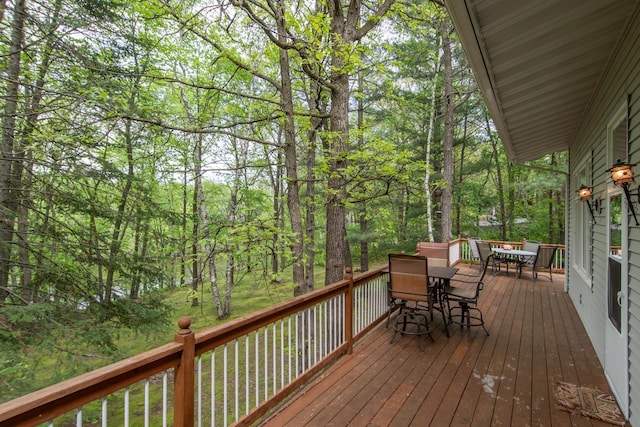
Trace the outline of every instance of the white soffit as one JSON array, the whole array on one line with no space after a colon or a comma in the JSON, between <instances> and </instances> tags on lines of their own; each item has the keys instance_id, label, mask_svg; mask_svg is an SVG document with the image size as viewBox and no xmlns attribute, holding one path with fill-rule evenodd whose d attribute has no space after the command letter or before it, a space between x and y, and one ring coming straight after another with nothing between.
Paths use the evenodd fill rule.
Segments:
<instances>
[{"instance_id":1,"label":"white soffit","mask_svg":"<svg viewBox=\"0 0 640 427\"><path fill-rule=\"evenodd\" d=\"M446 0L449 11L510 160L517 164L538 159L547 154L567 150L572 142L584 113L629 17L637 6L640 0Z\"/></svg>"}]
</instances>

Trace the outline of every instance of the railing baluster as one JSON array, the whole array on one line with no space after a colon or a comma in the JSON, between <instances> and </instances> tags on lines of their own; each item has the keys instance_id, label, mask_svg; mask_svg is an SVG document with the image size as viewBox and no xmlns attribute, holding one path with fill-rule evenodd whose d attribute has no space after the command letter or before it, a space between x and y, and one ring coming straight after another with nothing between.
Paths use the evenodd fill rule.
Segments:
<instances>
[{"instance_id":1,"label":"railing baluster","mask_svg":"<svg viewBox=\"0 0 640 427\"><path fill-rule=\"evenodd\" d=\"M165 371L162 376L162 382L163 386L162 393L162 427L167 427L168 402L168 373ZM107 427L107 426L103 421L103 427ZM106 416L104 416L104 420L106 421Z\"/></svg>"},{"instance_id":2,"label":"railing baluster","mask_svg":"<svg viewBox=\"0 0 640 427\"><path fill-rule=\"evenodd\" d=\"M285 381L285 377L284 379L285 371L285 346L284 325L284 321L282 318L279 322L280 328L280 382L281 380L280 387L284 389Z\"/></svg>"},{"instance_id":3,"label":"railing baluster","mask_svg":"<svg viewBox=\"0 0 640 427\"><path fill-rule=\"evenodd\" d=\"M211 354L211 424L212 426L216 424L216 409L217 405L216 390L217 392L216 383L216 351L212 349L209 353Z\"/></svg>"},{"instance_id":4,"label":"railing baluster","mask_svg":"<svg viewBox=\"0 0 640 427\"><path fill-rule=\"evenodd\" d=\"M294 354L296 370L296 375L294 376L298 377L300 373L299 348L299 332L298 334L299 328L299 314L295 314L295 332L293 336L294 336L295 352Z\"/></svg>"},{"instance_id":5,"label":"railing baluster","mask_svg":"<svg viewBox=\"0 0 640 427\"><path fill-rule=\"evenodd\" d=\"M330 307L329 308L330 311L329 316L330 320L328 321L330 322L329 327L329 334L330 334L329 338L330 348L329 346L330 351L333 351L335 343L334 344L335 334L335 315L334 317L335 309L335 298L332 298L329 302Z\"/></svg>"},{"instance_id":6,"label":"railing baluster","mask_svg":"<svg viewBox=\"0 0 640 427\"><path fill-rule=\"evenodd\" d=\"M291 360L292 354L291 340L292 334L292 329L291 316L287 317L288 342L287 346L288 362L288 381L291 382L292 378L292 365L293 365Z\"/></svg>"},{"instance_id":7,"label":"railing baluster","mask_svg":"<svg viewBox=\"0 0 640 427\"><path fill-rule=\"evenodd\" d=\"M276 353L277 347L276 349L277 343L277 332L276 325L275 322L272 326L272 386L273 394L275 394L277 390L277 360Z\"/></svg>"},{"instance_id":8,"label":"railing baluster","mask_svg":"<svg viewBox=\"0 0 640 427\"><path fill-rule=\"evenodd\" d=\"M263 331L263 341L262 352L264 359L263 361L264 365L264 401L268 400L269 377L268 372L269 367L268 358L268 328L264 326Z\"/></svg>"},{"instance_id":9,"label":"railing baluster","mask_svg":"<svg viewBox=\"0 0 640 427\"><path fill-rule=\"evenodd\" d=\"M309 309L305 309L302 313L301 318L300 332L299 339L302 350L301 365L301 373L306 372L308 365L308 355L307 357L308 349L308 341L309 337L308 328Z\"/></svg>"},{"instance_id":10,"label":"railing baluster","mask_svg":"<svg viewBox=\"0 0 640 427\"><path fill-rule=\"evenodd\" d=\"M250 391L249 387L250 369L250 338L248 333L245 337L245 415L249 414L250 406Z\"/></svg>"},{"instance_id":11,"label":"railing baluster","mask_svg":"<svg viewBox=\"0 0 640 427\"><path fill-rule=\"evenodd\" d=\"M234 395L235 421L239 420L239 340L237 339L235 340L234 361L234 370L235 374L234 383Z\"/></svg>"},{"instance_id":12,"label":"railing baluster","mask_svg":"<svg viewBox=\"0 0 640 427\"><path fill-rule=\"evenodd\" d=\"M202 362L202 356L198 356L197 361L197 389L196 394L197 410L196 414L197 418L197 425L200 427L202 424L202 410L203 398L202 375L203 371Z\"/></svg>"},{"instance_id":13,"label":"railing baluster","mask_svg":"<svg viewBox=\"0 0 640 427\"><path fill-rule=\"evenodd\" d=\"M129 388L128 386L125 390L124 399L124 427L128 427L129 425L129 410L130 400L129 402L130 392Z\"/></svg>"},{"instance_id":14,"label":"railing baluster","mask_svg":"<svg viewBox=\"0 0 640 427\"><path fill-rule=\"evenodd\" d=\"M144 381L144 425L145 427L149 427L150 406L149 399L149 389L150 383L148 379Z\"/></svg>"},{"instance_id":15,"label":"railing baluster","mask_svg":"<svg viewBox=\"0 0 640 427\"><path fill-rule=\"evenodd\" d=\"M108 419L107 412L108 404L107 397L103 397L101 400L101 406L102 424L101 422L102 427L107 427L108 423L107 421Z\"/></svg>"},{"instance_id":16,"label":"railing baluster","mask_svg":"<svg viewBox=\"0 0 640 427\"><path fill-rule=\"evenodd\" d=\"M82 417L82 407L81 407L77 409L76 418L76 425L77 427L81 427L83 426Z\"/></svg>"},{"instance_id":17,"label":"railing baluster","mask_svg":"<svg viewBox=\"0 0 640 427\"><path fill-rule=\"evenodd\" d=\"M260 391L259 383L260 385L259 378L259 335L258 331L254 331L255 343L254 353L255 363L255 401L256 399L255 406L258 406L260 402L259 395L259 389Z\"/></svg>"},{"instance_id":18,"label":"railing baluster","mask_svg":"<svg viewBox=\"0 0 640 427\"><path fill-rule=\"evenodd\" d=\"M307 361L306 370L310 369L314 365L313 360L315 352L314 349L315 341L314 332L314 318L313 314L314 307L312 307L307 310L306 334L307 340Z\"/></svg>"},{"instance_id":19,"label":"railing baluster","mask_svg":"<svg viewBox=\"0 0 640 427\"><path fill-rule=\"evenodd\" d=\"M227 427L228 409L228 347L226 343L223 346L223 379L224 377L223 386L223 415L222 413L224 427Z\"/></svg>"},{"instance_id":20,"label":"railing baluster","mask_svg":"<svg viewBox=\"0 0 640 427\"><path fill-rule=\"evenodd\" d=\"M322 335L321 339L322 349L322 360L327 356L329 347L328 342L329 331L328 322L328 302L324 301L322 304Z\"/></svg>"},{"instance_id":21,"label":"railing baluster","mask_svg":"<svg viewBox=\"0 0 640 427\"><path fill-rule=\"evenodd\" d=\"M367 285L365 285L354 289L354 297L359 297L358 311L354 315L355 319L357 319L357 323L354 327L354 331L358 332L363 329L366 321L367 315L365 307L365 303L369 295L369 290ZM357 290L359 292L355 292Z\"/></svg>"},{"instance_id":22,"label":"railing baluster","mask_svg":"<svg viewBox=\"0 0 640 427\"><path fill-rule=\"evenodd\" d=\"M313 366L317 365L318 359L317 361L318 353L318 333L317 318L318 320L317 311L317 306L314 306L312 310L312 322L310 322L311 332L313 339Z\"/></svg>"}]
</instances>

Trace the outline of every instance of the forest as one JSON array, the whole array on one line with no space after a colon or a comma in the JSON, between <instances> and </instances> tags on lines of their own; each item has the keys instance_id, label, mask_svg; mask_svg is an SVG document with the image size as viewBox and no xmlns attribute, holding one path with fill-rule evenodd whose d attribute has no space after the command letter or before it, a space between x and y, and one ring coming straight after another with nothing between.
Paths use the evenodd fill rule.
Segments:
<instances>
[{"instance_id":1,"label":"forest","mask_svg":"<svg viewBox=\"0 0 640 427\"><path fill-rule=\"evenodd\" d=\"M222 320L232 315L238 289L285 286L290 298L341 279L346 268L364 272L392 251L413 250L417 241L442 241L468 236L511 241L533 240L564 244L564 195L568 169L566 153L557 153L522 166L509 164L441 0L372 0L288 2L284 0L13 0L0 4L0 58L2 125L0 180L0 389L28 371L34 349L43 342L57 342L55 351L115 355L124 330L144 330L176 319L164 296L173 289L185 289L194 308L205 292L212 304L199 308Z\"/></svg>"}]
</instances>

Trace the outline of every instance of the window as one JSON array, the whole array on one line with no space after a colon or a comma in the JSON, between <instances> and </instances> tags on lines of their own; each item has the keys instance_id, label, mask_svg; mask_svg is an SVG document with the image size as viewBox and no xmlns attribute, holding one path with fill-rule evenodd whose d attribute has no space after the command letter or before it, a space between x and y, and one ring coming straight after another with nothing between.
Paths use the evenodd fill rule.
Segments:
<instances>
[{"instance_id":1,"label":"window","mask_svg":"<svg viewBox=\"0 0 640 427\"><path fill-rule=\"evenodd\" d=\"M623 331L623 318L624 302L620 297L626 295L628 261L627 246L628 248L627 235L628 219L626 203L619 188L612 188L609 193L608 202L608 239L609 243L608 252L607 297L607 313L611 326L620 335ZM627 104L625 102L607 127L608 151L609 159L611 164L621 161L628 162L628 127Z\"/></svg>"},{"instance_id":2,"label":"window","mask_svg":"<svg viewBox=\"0 0 640 427\"><path fill-rule=\"evenodd\" d=\"M577 192L581 185L592 187L592 168L591 155L582 161L576 169L574 174L572 191L575 223L574 224L575 230L572 241L572 261L574 269L582 275L591 287L592 285L591 275L592 261L592 218L587 204L580 199Z\"/></svg>"}]
</instances>

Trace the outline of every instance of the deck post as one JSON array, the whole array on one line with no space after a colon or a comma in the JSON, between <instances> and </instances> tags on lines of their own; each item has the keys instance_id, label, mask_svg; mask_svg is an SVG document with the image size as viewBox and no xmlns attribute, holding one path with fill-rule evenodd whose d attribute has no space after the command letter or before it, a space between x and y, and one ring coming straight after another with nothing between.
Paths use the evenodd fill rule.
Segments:
<instances>
[{"instance_id":1,"label":"deck post","mask_svg":"<svg viewBox=\"0 0 640 427\"><path fill-rule=\"evenodd\" d=\"M195 335L190 329L191 321L190 317L181 317L178 321L178 325L180 329L173 340L183 346L180 364L176 367L174 377L174 427L193 427L195 414L194 405L194 388L195 384L194 379Z\"/></svg>"},{"instance_id":2,"label":"deck post","mask_svg":"<svg viewBox=\"0 0 640 427\"><path fill-rule=\"evenodd\" d=\"M353 339L354 309L353 307L355 299L353 294L354 290L353 276L351 268L346 268L344 278L349 281L349 285L345 300L345 336L347 345L347 354L352 354L353 346Z\"/></svg>"}]
</instances>

